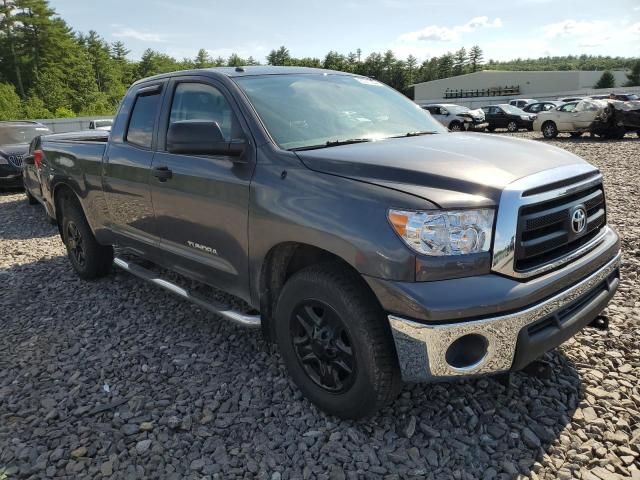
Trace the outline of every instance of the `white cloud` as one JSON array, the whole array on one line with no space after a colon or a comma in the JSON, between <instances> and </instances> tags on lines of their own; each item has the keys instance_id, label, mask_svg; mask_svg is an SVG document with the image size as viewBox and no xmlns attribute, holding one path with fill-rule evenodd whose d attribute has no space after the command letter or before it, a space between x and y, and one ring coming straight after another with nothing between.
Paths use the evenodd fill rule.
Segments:
<instances>
[{"instance_id":1,"label":"white cloud","mask_svg":"<svg viewBox=\"0 0 640 480\"><path fill-rule=\"evenodd\" d=\"M637 23L632 24L627 30L630 34L636 35L640 35L640 22L635 22Z\"/></svg>"},{"instance_id":2,"label":"white cloud","mask_svg":"<svg viewBox=\"0 0 640 480\"><path fill-rule=\"evenodd\" d=\"M140 31L132 28L116 25L112 25L120 28L113 32L112 36L116 38L127 38L136 40L144 42L157 43L161 43L167 41L165 37L157 33Z\"/></svg>"},{"instance_id":3,"label":"white cloud","mask_svg":"<svg viewBox=\"0 0 640 480\"><path fill-rule=\"evenodd\" d=\"M399 40L403 42L435 41L448 42L456 41L465 33L469 33L482 28L498 28L502 26L502 22L500 18L496 18L491 21L486 15L473 18L465 24L450 27L434 25L430 25L420 30L406 33L400 35Z\"/></svg>"}]
</instances>

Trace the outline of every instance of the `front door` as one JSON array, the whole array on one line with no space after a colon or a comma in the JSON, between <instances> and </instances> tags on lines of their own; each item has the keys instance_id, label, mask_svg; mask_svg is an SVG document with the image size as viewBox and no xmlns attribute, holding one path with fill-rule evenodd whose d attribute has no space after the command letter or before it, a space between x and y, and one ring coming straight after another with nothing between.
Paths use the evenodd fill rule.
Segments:
<instances>
[{"instance_id":1,"label":"front door","mask_svg":"<svg viewBox=\"0 0 640 480\"><path fill-rule=\"evenodd\" d=\"M559 131L574 131L573 122L573 112L577 103L568 103L561 106L557 111L557 126Z\"/></svg>"},{"instance_id":2,"label":"front door","mask_svg":"<svg viewBox=\"0 0 640 480\"><path fill-rule=\"evenodd\" d=\"M166 132L171 122L190 120L216 121L227 141L244 137L249 147L250 137L237 108L224 88L212 80L201 77L176 78L171 84L161 123L161 141L153 161L152 171L171 172L154 177L152 172L151 189L155 217L166 266L185 275L215 286L223 286L227 292L239 294L246 291L248 280L248 245L247 236L250 180L254 169L255 150L248 149L242 159L224 155L197 155L175 154L165 151Z\"/></svg>"},{"instance_id":3,"label":"front door","mask_svg":"<svg viewBox=\"0 0 640 480\"><path fill-rule=\"evenodd\" d=\"M115 243L143 253L148 257L150 247L157 247L158 241L154 228L154 221L149 182L150 169L153 157L155 127L161 107L163 84L158 84L140 87L133 95L127 97L118 115L128 120L117 122L118 130L112 132L103 164L103 186L106 197L110 230L116 235Z\"/></svg>"}]
</instances>

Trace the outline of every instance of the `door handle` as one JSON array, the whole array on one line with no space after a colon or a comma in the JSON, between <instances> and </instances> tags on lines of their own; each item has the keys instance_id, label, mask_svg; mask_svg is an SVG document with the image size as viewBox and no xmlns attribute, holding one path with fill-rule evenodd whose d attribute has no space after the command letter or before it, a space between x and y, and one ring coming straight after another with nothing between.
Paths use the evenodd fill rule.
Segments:
<instances>
[{"instance_id":1,"label":"door handle","mask_svg":"<svg viewBox=\"0 0 640 480\"><path fill-rule=\"evenodd\" d=\"M153 168L153 176L157 178L160 182L166 182L167 180L172 178L172 171L166 166L159 166Z\"/></svg>"}]
</instances>

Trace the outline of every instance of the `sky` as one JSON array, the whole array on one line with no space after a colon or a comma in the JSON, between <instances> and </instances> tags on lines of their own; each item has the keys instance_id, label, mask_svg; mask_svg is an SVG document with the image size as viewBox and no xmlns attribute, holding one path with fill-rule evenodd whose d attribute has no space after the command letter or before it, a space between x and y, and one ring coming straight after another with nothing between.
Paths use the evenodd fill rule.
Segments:
<instances>
[{"instance_id":1,"label":"sky","mask_svg":"<svg viewBox=\"0 0 640 480\"><path fill-rule=\"evenodd\" d=\"M421 60L478 44L483 48L485 59L505 60L553 55L584 54L640 57L640 0L471 0L270 0L108 0L104 1L70 0L50 0L51 6L78 32L95 30L109 42L122 40L131 51L130 57L137 60L145 49L151 48L179 58L193 57L201 47L214 56L228 57L232 52L264 62L270 50L285 45L295 57L323 57L330 49L346 54L361 48L363 57L374 51L393 50L401 59L411 54Z\"/></svg>"}]
</instances>

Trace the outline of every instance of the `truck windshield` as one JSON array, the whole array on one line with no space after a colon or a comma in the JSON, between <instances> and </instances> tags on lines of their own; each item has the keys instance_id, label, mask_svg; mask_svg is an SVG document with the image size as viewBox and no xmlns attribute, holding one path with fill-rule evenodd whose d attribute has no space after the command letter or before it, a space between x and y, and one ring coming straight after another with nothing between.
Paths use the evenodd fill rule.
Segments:
<instances>
[{"instance_id":1,"label":"truck windshield","mask_svg":"<svg viewBox=\"0 0 640 480\"><path fill-rule=\"evenodd\" d=\"M52 132L46 127L38 127L31 125L0 125L0 145L5 144L29 144L37 135L45 135Z\"/></svg>"},{"instance_id":2,"label":"truck windshield","mask_svg":"<svg viewBox=\"0 0 640 480\"><path fill-rule=\"evenodd\" d=\"M445 129L417 105L399 93L379 82L368 78L346 75L324 74L290 74L239 77L234 79L246 94L275 142L283 149L301 149L311 147L335 146L343 144L423 133L446 133Z\"/></svg>"}]
</instances>

